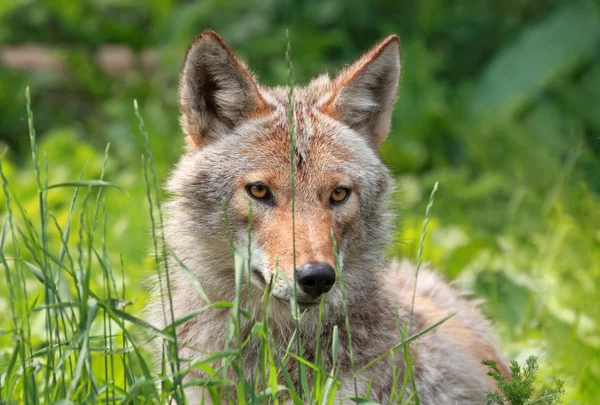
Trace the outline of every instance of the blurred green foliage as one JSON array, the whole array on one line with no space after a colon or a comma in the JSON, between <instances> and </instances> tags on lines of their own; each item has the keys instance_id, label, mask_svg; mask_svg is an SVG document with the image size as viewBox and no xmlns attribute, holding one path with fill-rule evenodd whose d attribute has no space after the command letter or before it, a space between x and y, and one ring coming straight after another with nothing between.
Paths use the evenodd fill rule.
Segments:
<instances>
[{"instance_id":1,"label":"blurred green foliage","mask_svg":"<svg viewBox=\"0 0 600 405\"><path fill-rule=\"evenodd\" d=\"M163 177L183 149L176 100L178 73L188 42L205 28L216 29L267 85L286 83L285 30L290 29L296 83L325 71L334 72L382 37L396 31L403 43L402 83L391 135L382 148L382 157L398 176L397 211L402 214L392 253L415 258L427 194L436 181L440 182L424 257L487 302L484 308L497 325L506 353L523 361L532 353L540 357L542 382L565 379L568 403L595 403L600 395L600 217L600 6L594 1L524 0L401 1L265 0L142 1L98 0L68 2L56 0L16 0L0 2L0 49L34 43L48 49L65 65L62 71L47 69L23 71L0 65L0 148L11 191L34 219L38 209L36 187L29 160L24 88L31 85L41 152L48 156L50 184L77 179L86 163L85 178L98 178L107 141L112 144L106 179L127 190L128 195L108 190L108 249L117 264L122 252L128 291L137 298L137 309L145 302L143 280L152 271L148 259L149 228L140 156L143 147L131 101L138 98L145 118L159 174ZM98 65L98 54L106 44L126 45L135 60L127 72L109 73ZM71 192L65 188L49 191L49 207L60 223L67 215ZM157 52L157 68L145 70L142 65L147 51ZM10 305L0 285L0 312ZM6 354L0 344L0 371Z\"/></svg>"}]
</instances>

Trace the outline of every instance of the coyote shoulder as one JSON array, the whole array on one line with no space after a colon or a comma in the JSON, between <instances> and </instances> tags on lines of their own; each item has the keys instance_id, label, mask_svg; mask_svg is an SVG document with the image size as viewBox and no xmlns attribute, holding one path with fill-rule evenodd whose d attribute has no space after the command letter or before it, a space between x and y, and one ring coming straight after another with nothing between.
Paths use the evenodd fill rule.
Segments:
<instances>
[{"instance_id":1,"label":"coyote shoulder","mask_svg":"<svg viewBox=\"0 0 600 405\"><path fill-rule=\"evenodd\" d=\"M262 87L216 32L205 31L194 39L187 51L180 79L179 99L188 149L172 172L166 187L172 197L166 206L165 236L171 256L171 300L157 298L148 311L157 325L164 324L162 306L171 304L175 320L210 302L235 300L236 284L231 242L236 251L246 254L241 304L254 319L263 320L265 295L271 300L266 318L272 332L272 343L281 350L296 349L296 324L289 301L297 300L301 317L298 328L303 358L314 362L318 340L328 368L334 365L331 350L334 329L339 330L339 349L335 366L340 383L341 398L369 395L372 400L388 404L394 387L401 387L409 369L415 384L408 384L403 394L406 400L416 392L422 404L483 404L485 392L496 388L480 361L491 358L505 369L504 363L495 346L493 332L477 307L428 268L420 269L413 309L414 269L408 262L386 261L383 253L392 229L388 201L392 186L391 174L379 158L378 149L388 133L400 75L400 41L395 34L384 39L336 77L321 76L301 87L280 87ZM176 329L180 356L185 361L200 361L225 348L230 312L224 309L208 309ZM405 339L452 315L448 320L411 343L406 354L400 349L367 368L354 379L355 372ZM242 348L244 372L249 382L258 352L248 344ZM209 402L209 397L200 386L185 390L190 403ZM297 362L290 360L285 364L294 381L298 378ZM203 300L188 278L194 276L205 292ZM250 321L242 323L242 340L250 334ZM348 344L345 303L347 307L352 345ZM208 377L202 371L193 369L188 377ZM290 152L292 126L296 147ZM319 318L320 299L324 301L321 322Z\"/></svg>"}]
</instances>

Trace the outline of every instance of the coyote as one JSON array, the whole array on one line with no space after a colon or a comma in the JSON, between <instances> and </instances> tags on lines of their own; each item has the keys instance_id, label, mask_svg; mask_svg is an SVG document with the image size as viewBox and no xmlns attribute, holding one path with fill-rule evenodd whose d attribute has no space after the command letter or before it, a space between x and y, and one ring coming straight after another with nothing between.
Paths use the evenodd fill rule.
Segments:
<instances>
[{"instance_id":1,"label":"coyote","mask_svg":"<svg viewBox=\"0 0 600 405\"><path fill-rule=\"evenodd\" d=\"M383 253L392 230L388 204L393 182L377 151L388 133L401 70L399 37L388 36L333 79L324 74L302 87L263 87L217 33L207 30L194 39L187 51L180 78L179 98L188 149L171 173L166 188L172 197L166 205L165 235L170 257L172 299L157 299L148 311L155 324L164 327L163 305L177 319L210 302L235 300L236 284L232 248L251 257L249 269L245 269L240 304L254 319L263 320L265 294L272 298L267 318L275 342L284 354L286 348L296 351L296 323L290 302L296 299L301 316L298 327L303 357L312 362L315 358L318 327L322 353L332 367L331 349L334 327L340 332L336 366L342 398L370 396L371 400L387 404L395 386L402 386L406 374L415 380L404 390L405 401L416 395L425 405L484 404L485 392L496 388L480 361L492 358L506 371L506 366L495 345L491 328L476 306L429 269L421 268L414 298L415 268L405 261L386 261ZM200 361L225 348L229 309L209 309L176 328L179 356L186 361ZM447 321L415 340L404 354L401 348L367 368L355 378L355 372L405 339L452 315ZM247 345L242 350L245 376L249 382L257 352ZM210 402L203 387L190 387L185 390L190 403ZM290 358L285 367L298 385L298 362ZM195 277L205 292L203 300L188 277ZM245 320L241 327L243 343L250 332L251 324ZM193 370L190 378L207 378L201 370ZM351 338L349 344L344 302L347 309ZM324 302L321 323L318 312L321 298ZM296 144L291 154L291 130Z\"/></svg>"}]
</instances>

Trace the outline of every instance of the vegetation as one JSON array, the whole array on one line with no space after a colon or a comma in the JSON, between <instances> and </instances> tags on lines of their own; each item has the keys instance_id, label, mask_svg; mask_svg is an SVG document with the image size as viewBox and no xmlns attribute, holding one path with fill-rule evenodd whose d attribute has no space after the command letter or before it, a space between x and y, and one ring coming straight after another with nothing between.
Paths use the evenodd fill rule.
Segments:
<instances>
[{"instance_id":1,"label":"vegetation","mask_svg":"<svg viewBox=\"0 0 600 405\"><path fill-rule=\"evenodd\" d=\"M153 368L146 351L149 338L169 332L152 330L138 319L147 299L145 281L155 268L155 256L150 256L152 219L158 224L154 178L158 183L181 152L176 100L177 74L188 42L205 27L217 30L268 85L286 83L285 28L289 28L294 50L294 80L299 83L324 70L334 71L384 35L398 31L403 42L403 77L391 134L381 153L398 178L399 229L389 254L417 259L428 192L440 181L422 256L485 302L484 311L494 320L507 356L523 361L533 354L542 364L534 387L551 386L556 377L565 381L567 403L594 403L600 395L600 307L595 304L600 287L600 38L600 7L593 1L494 2L384 1L245 1L208 0L200 2L99 0L68 2L19 0L0 4L0 130L3 188L0 206L2 216L0 265L6 281L0 287L0 362L0 403L128 401L156 397ZM60 61L42 69L15 67L8 62L8 51L34 42ZM24 95L26 84L34 89L35 132L29 138ZM336 390L328 370L311 391L316 399ZM149 137L141 136L131 100L139 99ZM101 55L117 55L116 48L130 55L103 66ZM256 341L268 345L268 334L256 326ZM265 350L265 364L278 368L277 357ZM179 386L164 378L163 387L176 392ZM114 69L116 61L131 60L120 70ZM150 169L149 150L153 151L154 174ZM29 145L33 139L33 161Z\"/></svg>"},{"instance_id":2,"label":"vegetation","mask_svg":"<svg viewBox=\"0 0 600 405\"><path fill-rule=\"evenodd\" d=\"M489 375L497 382L499 390L493 393L489 392L486 400L488 404L507 405L551 405L561 403L561 398L565 395L564 384L561 380L556 380L555 387L546 389L536 394L533 385L536 379L536 373L539 368L536 356L531 356L527 359L525 368L522 368L516 361L512 361L510 370L511 374L509 380L504 376L494 361L485 361L482 363L490 368Z\"/></svg>"}]
</instances>

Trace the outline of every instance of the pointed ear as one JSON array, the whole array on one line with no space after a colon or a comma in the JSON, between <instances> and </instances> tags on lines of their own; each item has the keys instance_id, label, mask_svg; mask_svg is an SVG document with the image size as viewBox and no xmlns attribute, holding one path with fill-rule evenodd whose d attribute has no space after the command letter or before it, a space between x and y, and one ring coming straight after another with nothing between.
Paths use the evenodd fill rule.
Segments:
<instances>
[{"instance_id":1,"label":"pointed ear","mask_svg":"<svg viewBox=\"0 0 600 405\"><path fill-rule=\"evenodd\" d=\"M392 113L397 91L401 68L400 63L400 41L397 35L391 35L376 45L351 66L342 72L332 81L333 89L331 96L321 107L322 112L344 123L367 138L374 149L378 149L389 132Z\"/></svg>"},{"instance_id":2,"label":"pointed ear","mask_svg":"<svg viewBox=\"0 0 600 405\"><path fill-rule=\"evenodd\" d=\"M187 136L187 142L194 148L202 146L216 139L251 117L267 113L271 109L261 95L253 76L233 53L220 36L213 31L207 30L195 38L188 48L180 78L179 98L182 115L181 121L183 129Z\"/></svg>"}]
</instances>

